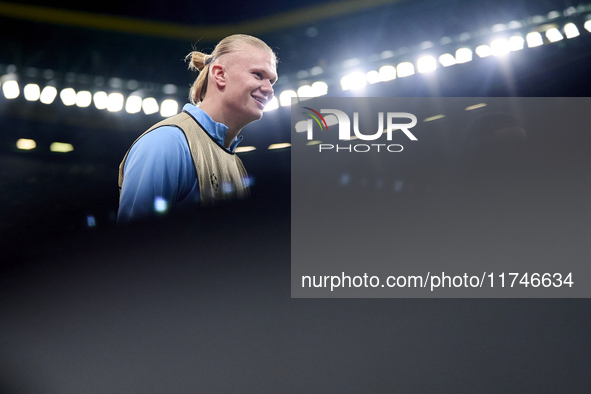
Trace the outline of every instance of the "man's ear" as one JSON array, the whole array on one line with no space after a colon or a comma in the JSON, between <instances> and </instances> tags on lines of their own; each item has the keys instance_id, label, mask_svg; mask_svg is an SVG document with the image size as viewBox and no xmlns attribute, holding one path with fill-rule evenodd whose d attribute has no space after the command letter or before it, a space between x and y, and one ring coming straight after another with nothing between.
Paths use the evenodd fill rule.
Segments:
<instances>
[{"instance_id":1,"label":"man's ear","mask_svg":"<svg viewBox=\"0 0 591 394\"><path fill-rule=\"evenodd\" d=\"M226 69L224 65L222 64L216 63L218 64L212 64L210 67L210 75L214 83L217 85L218 89L222 90L225 87L226 83Z\"/></svg>"}]
</instances>

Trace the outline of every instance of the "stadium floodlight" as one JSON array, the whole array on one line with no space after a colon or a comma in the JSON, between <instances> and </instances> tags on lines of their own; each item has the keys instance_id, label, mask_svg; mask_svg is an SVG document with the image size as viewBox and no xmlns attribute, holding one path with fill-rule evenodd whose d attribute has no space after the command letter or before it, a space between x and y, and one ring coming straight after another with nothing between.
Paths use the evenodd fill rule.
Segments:
<instances>
[{"instance_id":1,"label":"stadium floodlight","mask_svg":"<svg viewBox=\"0 0 591 394\"><path fill-rule=\"evenodd\" d=\"M22 150L31 150L36 148L36 143L34 140L21 138L16 143L16 145L17 149Z\"/></svg>"},{"instance_id":2,"label":"stadium floodlight","mask_svg":"<svg viewBox=\"0 0 591 394\"><path fill-rule=\"evenodd\" d=\"M241 147L236 147L234 151L236 153L243 153L252 151L256 150L256 147L252 146L243 146Z\"/></svg>"},{"instance_id":3,"label":"stadium floodlight","mask_svg":"<svg viewBox=\"0 0 591 394\"><path fill-rule=\"evenodd\" d=\"M18 97L20 93L18 82L14 80L10 80L8 81L7 81L2 84L2 88L4 95L6 99L14 99Z\"/></svg>"},{"instance_id":4,"label":"stadium floodlight","mask_svg":"<svg viewBox=\"0 0 591 394\"><path fill-rule=\"evenodd\" d=\"M546 31L546 37L547 37L549 41L553 43L561 40L564 38L560 32L557 28L552 28Z\"/></svg>"},{"instance_id":5,"label":"stadium floodlight","mask_svg":"<svg viewBox=\"0 0 591 394\"><path fill-rule=\"evenodd\" d=\"M473 57L472 51L468 48L463 47L465 48L459 48L456 52L455 56L456 58L456 62L459 64L468 62L472 61L472 55Z\"/></svg>"},{"instance_id":6,"label":"stadium floodlight","mask_svg":"<svg viewBox=\"0 0 591 394\"><path fill-rule=\"evenodd\" d=\"M268 149L271 150L282 149L286 148L291 147L291 144L289 143L277 143L269 145Z\"/></svg>"},{"instance_id":7,"label":"stadium floodlight","mask_svg":"<svg viewBox=\"0 0 591 394\"><path fill-rule=\"evenodd\" d=\"M367 82L365 76L365 74L359 71L355 71L341 78L340 82L343 91L348 90L354 90L362 88L366 86Z\"/></svg>"},{"instance_id":8,"label":"stadium floodlight","mask_svg":"<svg viewBox=\"0 0 591 394\"><path fill-rule=\"evenodd\" d=\"M149 97L142 100L142 106L143 112L147 115L149 115L155 113L159 111L159 107L158 103L155 98L151 97Z\"/></svg>"},{"instance_id":9,"label":"stadium floodlight","mask_svg":"<svg viewBox=\"0 0 591 394\"><path fill-rule=\"evenodd\" d=\"M414 67L413 63L407 62L402 62L397 65L397 77L400 78L407 77L415 74Z\"/></svg>"},{"instance_id":10,"label":"stadium floodlight","mask_svg":"<svg viewBox=\"0 0 591 394\"><path fill-rule=\"evenodd\" d=\"M388 81L393 80L396 78L396 69L394 66L390 65L385 65L381 67L380 68L378 72L380 77L380 81L384 82Z\"/></svg>"},{"instance_id":11,"label":"stadium floodlight","mask_svg":"<svg viewBox=\"0 0 591 394\"><path fill-rule=\"evenodd\" d=\"M584 28L589 32L591 32L591 20L587 20L584 25Z\"/></svg>"},{"instance_id":12,"label":"stadium floodlight","mask_svg":"<svg viewBox=\"0 0 591 394\"><path fill-rule=\"evenodd\" d=\"M483 58L488 57L492 55L492 49L487 45L479 45L475 50L476 54L481 58Z\"/></svg>"},{"instance_id":13,"label":"stadium floodlight","mask_svg":"<svg viewBox=\"0 0 591 394\"><path fill-rule=\"evenodd\" d=\"M276 97L274 97L265 105L264 112L275 110L280 106Z\"/></svg>"},{"instance_id":14,"label":"stadium floodlight","mask_svg":"<svg viewBox=\"0 0 591 394\"><path fill-rule=\"evenodd\" d=\"M510 46L508 40L507 40L503 38L499 38L492 41L490 46L492 55L495 56L504 56L510 53Z\"/></svg>"},{"instance_id":15,"label":"stadium floodlight","mask_svg":"<svg viewBox=\"0 0 591 394\"><path fill-rule=\"evenodd\" d=\"M299 102L298 97L296 92L292 90L286 90L281 93L279 97L279 101L281 106L291 106L292 102L292 98L295 98L295 102Z\"/></svg>"},{"instance_id":16,"label":"stadium floodlight","mask_svg":"<svg viewBox=\"0 0 591 394\"><path fill-rule=\"evenodd\" d=\"M126 99L125 109L127 113L134 114L140 112L142 108L142 98L136 95L131 95Z\"/></svg>"},{"instance_id":17,"label":"stadium floodlight","mask_svg":"<svg viewBox=\"0 0 591 394\"><path fill-rule=\"evenodd\" d=\"M57 90L55 87L51 86L46 86L41 92L40 97L40 101L44 104L50 104L53 102L57 95Z\"/></svg>"},{"instance_id":18,"label":"stadium floodlight","mask_svg":"<svg viewBox=\"0 0 591 394\"><path fill-rule=\"evenodd\" d=\"M308 100L309 99L313 97L314 97L312 87L309 85L302 85L304 86L300 86L297 90L297 94L300 101Z\"/></svg>"},{"instance_id":19,"label":"stadium floodlight","mask_svg":"<svg viewBox=\"0 0 591 394\"><path fill-rule=\"evenodd\" d=\"M23 90L24 96L27 101L35 101L39 99L40 97L40 89L39 85L32 83L30 83L25 86Z\"/></svg>"},{"instance_id":20,"label":"stadium floodlight","mask_svg":"<svg viewBox=\"0 0 591 394\"><path fill-rule=\"evenodd\" d=\"M64 105L69 106L75 105L76 103L76 93L74 89L72 88L64 88L66 89L62 89L60 93L60 97Z\"/></svg>"},{"instance_id":21,"label":"stadium floodlight","mask_svg":"<svg viewBox=\"0 0 591 394\"><path fill-rule=\"evenodd\" d=\"M509 38L509 43L508 41L510 51L516 51L524 49L525 41L522 36L513 36Z\"/></svg>"},{"instance_id":22,"label":"stadium floodlight","mask_svg":"<svg viewBox=\"0 0 591 394\"><path fill-rule=\"evenodd\" d=\"M543 45L543 39L540 33L538 32L531 32L526 35L526 41L529 48L537 47Z\"/></svg>"},{"instance_id":23,"label":"stadium floodlight","mask_svg":"<svg viewBox=\"0 0 591 394\"><path fill-rule=\"evenodd\" d=\"M57 142L53 142L50 146L50 151L54 152L65 153L73 151L74 149L73 145L68 143Z\"/></svg>"},{"instance_id":24,"label":"stadium floodlight","mask_svg":"<svg viewBox=\"0 0 591 394\"><path fill-rule=\"evenodd\" d=\"M178 113L178 106L179 108L177 101L176 101L172 99L165 99L162 103L160 112L161 116L166 117L168 117L174 115Z\"/></svg>"},{"instance_id":25,"label":"stadium floodlight","mask_svg":"<svg viewBox=\"0 0 591 394\"><path fill-rule=\"evenodd\" d=\"M428 56L423 56L418 59L417 64L417 69L419 73L426 73L434 71L437 67L437 62L435 58L433 56L427 55Z\"/></svg>"},{"instance_id":26,"label":"stadium floodlight","mask_svg":"<svg viewBox=\"0 0 591 394\"><path fill-rule=\"evenodd\" d=\"M314 96L315 97L317 97L325 95L328 93L328 86L325 82L321 81L316 81L311 85Z\"/></svg>"},{"instance_id":27,"label":"stadium floodlight","mask_svg":"<svg viewBox=\"0 0 591 394\"><path fill-rule=\"evenodd\" d=\"M79 91L76 95L76 104L78 107L85 108L89 106L92 102L92 94L88 91Z\"/></svg>"},{"instance_id":28,"label":"stadium floodlight","mask_svg":"<svg viewBox=\"0 0 591 394\"><path fill-rule=\"evenodd\" d=\"M457 64L456 58L451 54L450 53L446 53L441 55L438 59L440 64L444 67L448 67Z\"/></svg>"},{"instance_id":29,"label":"stadium floodlight","mask_svg":"<svg viewBox=\"0 0 591 394\"><path fill-rule=\"evenodd\" d=\"M369 84L373 84L381 82L381 79L378 71L374 70L370 70L372 71L367 72L365 76L367 81Z\"/></svg>"},{"instance_id":30,"label":"stadium floodlight","mask_svg":"<svg viewBox=\"0 0 591 394\"><path fill-rule=\"evenodd\" d=\"M107 100L107 110L110 112L117 112L122 110L123 108L124 102L124 98L122 94L120 93L112 93L108 95Z\"/></svg>"},{"instance_id":31,"label":"stadium floodlight","mask_svg":"<svg viewBox=\"0 0 591 394\"><path fill-rule=\"evenodd\" d=\"M106 109L108 104L108 96L106 92L102 91L97 91L93 96L93 101L97 109L102 110Z\"/></svg>"},{"instance_id":32,"label":"stadium floodlight","mask_svg":"<svg viewBox=\"0 0 591 394\"><path fill-rule=\"evenodd\" d=\"M580 35L579 31L577 27L574 23L569 23L564 26L564 32L566 36L568 39L576 37Z\"/></svg>"}]
</instances>

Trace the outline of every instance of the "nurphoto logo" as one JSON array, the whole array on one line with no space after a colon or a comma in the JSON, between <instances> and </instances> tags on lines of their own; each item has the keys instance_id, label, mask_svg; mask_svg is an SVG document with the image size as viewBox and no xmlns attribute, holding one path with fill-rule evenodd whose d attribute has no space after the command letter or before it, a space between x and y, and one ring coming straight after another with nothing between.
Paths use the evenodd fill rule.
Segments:
<instances>
[{"instance_id":1,"label":"nurphoto logo","mask_svg":"<svg viewBox=\"0 0 591 394\"><path fill-rule=\"evenodd\" d=\"M364 134L359 129L359 112L353 112L353 131L356 139L367 141L374 141L386 134L388 142L392 140L393 131L400 130L412 141L417 141L416 137L409 129L417 125L417 117L411 113L401 112L387 112L385 117L386 119L386 127L384 130L384 112L378 112L378 130L372 134ZM338 122L338 130L339 140L344 141L348 141L352 139L351 130L351 124L349 116L343 111L335 109L321 109L318 111L308 107L302 107L311 112L303 112L311 118L307 120L307 138L309 141L313 140L314 132L314 120L322 130L328 130L328 123L322 114L330 114L335 116ZM319 146L319 152L330 150L336 151L361 152L367 152L375 150L379 153L381 148L389 152L402 152L403 146L399 144L358 144L341 146L332 144L325 144L321 143ZM395 120L408 119L411 123L395 123Z\"/></svg>"}]
</instances>

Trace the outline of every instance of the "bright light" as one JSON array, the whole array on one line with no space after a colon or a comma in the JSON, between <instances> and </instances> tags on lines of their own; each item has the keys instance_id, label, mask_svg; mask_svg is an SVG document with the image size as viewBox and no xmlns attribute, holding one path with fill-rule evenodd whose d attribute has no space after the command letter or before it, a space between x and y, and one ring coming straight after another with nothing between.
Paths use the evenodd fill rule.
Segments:
<instances>
[{"instance_id":1,"label":"bright light","mask_svg":"<svg viewBox=\"0 0 591 394\"><path fill-rule=\"evenodd\" d=\"M439 60L438 58L440 64L445 67L448 67L457 63L456 58L452 55L448 53L446 53L439 56Z\"/></svg>"},{"instance_id":2,"label":"bright light","mask_svg":"<svg viewBox=\"0 0 591 394\"><path fill-rule=\"evenodd\" d=\"M384 82L396 79L396 68L390 65L385 65L380 68L378 72L379 72L380 79L383 83Z\"/></svg>"},{"instance_id":3,"label":"bright light","mask_svg":"<svg viewBox=\"0 0 591 394\"><path fill-rule=\"evenodd\" d=\"M16 147L21 150L31 150L35 148L36 148L36 143L34 140L30 139L26 139L20 138L16 143Z\"/></svg>"},{"instance_id":4,"label":"bright light","mask_svg":"<svg viewBox=\"0 0 591 394\"><path fill-rule=\"evenodd\" d=\"M341 84L342 90L352 90L359 89L365 87L367 82L364 73L358 71L347 75L341 78L340 82Z\"/></svg>"},{"instance_id":5,"label":"bright light","mask_svg":"<svg viewBox=\"0 0 591 394\"><path fill-rule=\"evenodd\" d=\"M476 53L480 58L484 58L492 55L492 49L487 45L479 45L475 50Z\"/></svg>"},{"instance_id":6,"label":"bright light","mask_svg":"<svg viewBox=\"0 0 591 394\"><path fill-rule=\"evenodd\" d=\"M456 52L455 56L458 64L464 63L472 61L472 51L468 48L459 48Z\"/></svg>"},{"instance_id":7,"label":"bright light","mask_svg":"<svg viewBox=\"0 0 591 394\"><path fill-rule=\"evenodd\" d=\"M289 143L275 143L277 144L273 144L268 147L269 150L281 149L290 147L292 145Z\"/></svg>"},{"instance_id":8,"label":"bright light","mask_svg":"<svg viewBox=\"0 0 591 394\"><path fill-rule=\"evenodd\" d=\"M278 101L276 97L273 97L266 105L264 109L264 112L271 111L277 109L279 105Z\"/></svg>"},{"instance_id":9,"label":"bright light","mask_svg":"<svg viewBox=\"0 0 591 394\"><path fill-rule=\"evenodd\" d=\"M564 26L564 32L566 36L568 39L576 37L580 35L580 34L578 29L574 23L568 23L568 24Z\"/></svg>"},{"instance_id":10,"label":"bright light","mask_svg":"<svg viewBox=\"0 0 591 394\"><path fill-rule=\"evenodd\" d=\"M512 51L516 51L521 50L524 48L525 40L520 36L513 36L509 38L509 50Z\"/></svg>"},{"instance_id":11,"label":"bright light","mask_svg":"<svg viewBox=\"0 0 591 394\"><path fill-rule=\"evenodd\" d=\"M160 196L156 196L154 200L154 210L159 213L165 213L168 209L168 203L164 198Z\"/></svg>"},{"instance_id":12,"label":"bright light","mask_svg":"<svg viewBox=\"0 0 591 394\"><path fill-rule=\"evenodd\" d=\"M561 40L564 38L558 29L554 28L547 30L546 33L546 37L547 37L549 41L553 43Z\"/></svg>"},{"instance_id":13,"label":"bright light","mask_svg":"<svg viewBox=\"0 0 591 394\"><path fill-rule=\"evenodd\" d=\"M585 22L584 27L588 32L591 32L591 20L589 20Z\"/></svg>"},{"instance_id":14,"label":"bright light","mask_svg":"<svg viewBox=\"0 0 591 394\"><path fill-rule=\"evenodd\" d=\"M54 100L57 95L57 90L55 87L51 86L46 86L42 91L40 95L40 101L45 104L51 104Z\"/></svg>"},{"instance_id":15,"label":"bright light","mask_svg":"<svg viewBox=\"0 0 591 394\"><path fill-rule=\"evenodd\" d=\"M64 88L60 93L60 97L64 105L69 106L73 106L76 102L76 93L74 89L70 88Z\"/></svg>"},{"instance_id":16,"label":"bright light","mask_svg":"<svg viewBox=\"0 0 591 394\"><path fill-rule=\"evenodd\" d=\"M312 87L309 85L304 85L300 87L299 87L297 91L297 94L300 101L308 100L309 99L313 97L314 97Z\"/></svg>"},{"instance_id":17,"label":"bright light","mask_svg":"<svg viewBox=\"0 0 591 394\"><path fill-rule=\"evenodd\" d=\"M370 70L372 71L367 72L365 76L367 81L369 84L373 84L381 82L380 76L378 71L374 70Z\"/></svg>"},{"instance_id":18,"label":"bright light","mask_svg":"<svg viewBox=\"0 0 591 394\"><path fill-rule=\"evenodd\" d=\"M442 114L438 114L427 118L422 121L425 122L429 122L444 118L446 116Z\"/></svg>"},{"instance_id":19,"label":"bright light","mask_svg":"<svg viewBox=\"0 0 591 394\"><path fill-rule=\"evenodd\" d=\"M125 109L127 113L134 114L140 112L142 108L142 98L136 95L131 95L127 98L126 102Z\"/></svg>"},{"instance_id":20,"label":"bright light","mask_svg":"<svg viewBox=\"0 0 591 394\"><path fill-rule=\"evenodd\" d=\"M112 93L108 95L107 100L107 110L110 112L117 112L122 110L123 109L124 99L123 95L119 93Z\"/></svg>"},{"instance_id":21,"label":"bright light","mask_svg":"<svg viewBox=\"0 0 591 394\"><path fill-rule=\"evenodd\" d=\"M66 153L74 150L73 146L71 144L67 143L57 142L53 142L50 146L50 151L55 152Z\"/></svg>"},{"instance_id":22,"label":"bright light","mask_svg":"<svg viewBox=\"0 0 591 394\"><path fill-rule=\"evenodd\" d=\"M298 102L297 94L295 91L291 90L286 90L281 93L279 97L280 105L283 106L291 106L292 100L292 98L295 98L295 102Z\"/></svg>"},{"instance_id":23,"label":"bright light","mask_svg":"<svg viewBox=\"0 0 591 394\"><path fill-rule=\"evenodd\" d=\"M537 47L543 45L543 39L540 33L536 32L531 32L526 35L526 41L529 48Z\"/></svg>"},{"instance_id":24,"label":"bright light","mask_svg":"<svg viewBox=\"0 0 591 394\"><path fill-rule=\"evenodd\" d=\"M142 102L142 108L145 114L148 115L158 112L159 108L158 104L155 98L151 97L147 97L149 98L145 98Z\"/></svg>"},{"instance_id":25,"label":"bright light","mask_svg":"<svg viewBox=\"0 0 591 394\"><path fill-rule=\"evenodd\" d=\"M418 59L417 64L417 69L419 73L425 73L434 71L437 67L437 62L435 58L431 56L423 56Z\"/></svg>"},{"instance_id":26,"label":"bright light","mask_svg":"<svg viewBox=\"0 0 591 394\"><path fill-rule=\"evenodd\" d=\"M397 76L400 78L406 77L414 74L415 73L413 64L409 62L403 62L397 65Z\"/></svg>"},{"instance_id":27,"label":"bright light","mask_svg":"<svg viewBox=\"0 0 591 394\"><path fill-rule=\"evenodd\" d=\"M100 110L106 109L108 104L108 97L107 93L103 91L98 91L100 92L96 92L93 96L93 100L96 108Z\"/></svg>"},{"instance_id":28,"label":"bright light","mask_svg":"<svg viewBox=\"0 0 591 394\"><path fill-rule=\"evenodd\" d=\"M328 86L325 82L321 81L316 81L318 82L315 82L311 85L314 96L315 97L326 95L328 91Z\"/></svg>"},{"instance_id":29,"label":"bright light","mask_svg":"<svg viewBox=\"0 0 591 394\"><path fill-rule=\"evenodd\" d=\"M84 108L89 107L92 101L92 96L90 92L88 91L79 91L76 95L76 105L79 107Z\"/></svg>"},{"instance_id":30,"label":"bright light","mask_svg":"<svg viewBox=\"0 0 591 394\"><path fill-rule=\"evenodd\" d=\"M13 99L18 97L20 93L18 82L14 80L10 80L8 81L7 81L2 84L2 88L4 95L7 99Z\"/></svg>"},{"instance_id":31,"label":"bright light","mask_svg":"<svg viewBox=\"0 0 591 394\"><path fill-rule=\"evenodd\" d=\"M174 115L178 113L178 104L175 100L171 99L167 99L162 102L160 114L164 117L168 117Z\"/></svg>"},{"instance_id":32,"label":"bright light","mask_svg":"<svg viewBox=\"0 0 591 394\"><path fill-rule=\"evenodd\" d=\"M491 49L492 55L497 56L503 56L508 54L510 50L509 42L505 39L499 38L501 39L496 39L491 42Z\"/></svg>"},{"instance_id":33,"label":"bright light","mask_svg":"<svg viewBox=\"0 0 591 394\"><path fill-rule=\"evenodd\" d=\"M31 101L35 101L39 99L40 97L40 89L38 85L36 84L27 84L24 88L23 90L24 94L26 100Z\"/></svg>"},{"instance_id":34,"label":"bright light","mask_svg":"<svg viewBox=\"0 0 591 394\"><path fill-rule=\"evenodd\" d=\"M466 106L465 111L469 111L485 107L488 105L485 103L478 103L480 104L475 104L467 107Z\"/></svg>"},{"instance_id":35,"label":"bright light","mask_svg":"<svg viewBox=\"0 0 591 394\"><path fill-rule=\"evenodd\" d=\"M245 146L241 147L237 147L234 151L236 153L243 153L256 150L256 147L252 146Z\"/></svg>"}]
</instances>

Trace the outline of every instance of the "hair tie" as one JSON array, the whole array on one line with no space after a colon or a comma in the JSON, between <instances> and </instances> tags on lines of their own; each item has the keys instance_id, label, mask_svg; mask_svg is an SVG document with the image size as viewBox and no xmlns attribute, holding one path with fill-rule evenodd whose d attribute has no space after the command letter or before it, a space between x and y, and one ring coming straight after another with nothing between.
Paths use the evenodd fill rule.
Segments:
<instances>
[{"instance_id":1,"label":"hair tie","mask_svg":"<svg viewBox=\"0 0 591 394\"><path fill-rule=\"evenodd\" d=\"M204 66L208 65L211 61L213 56L210 55L208 59L206 61L205 59Z\"/></svg>"}]
</instances>

